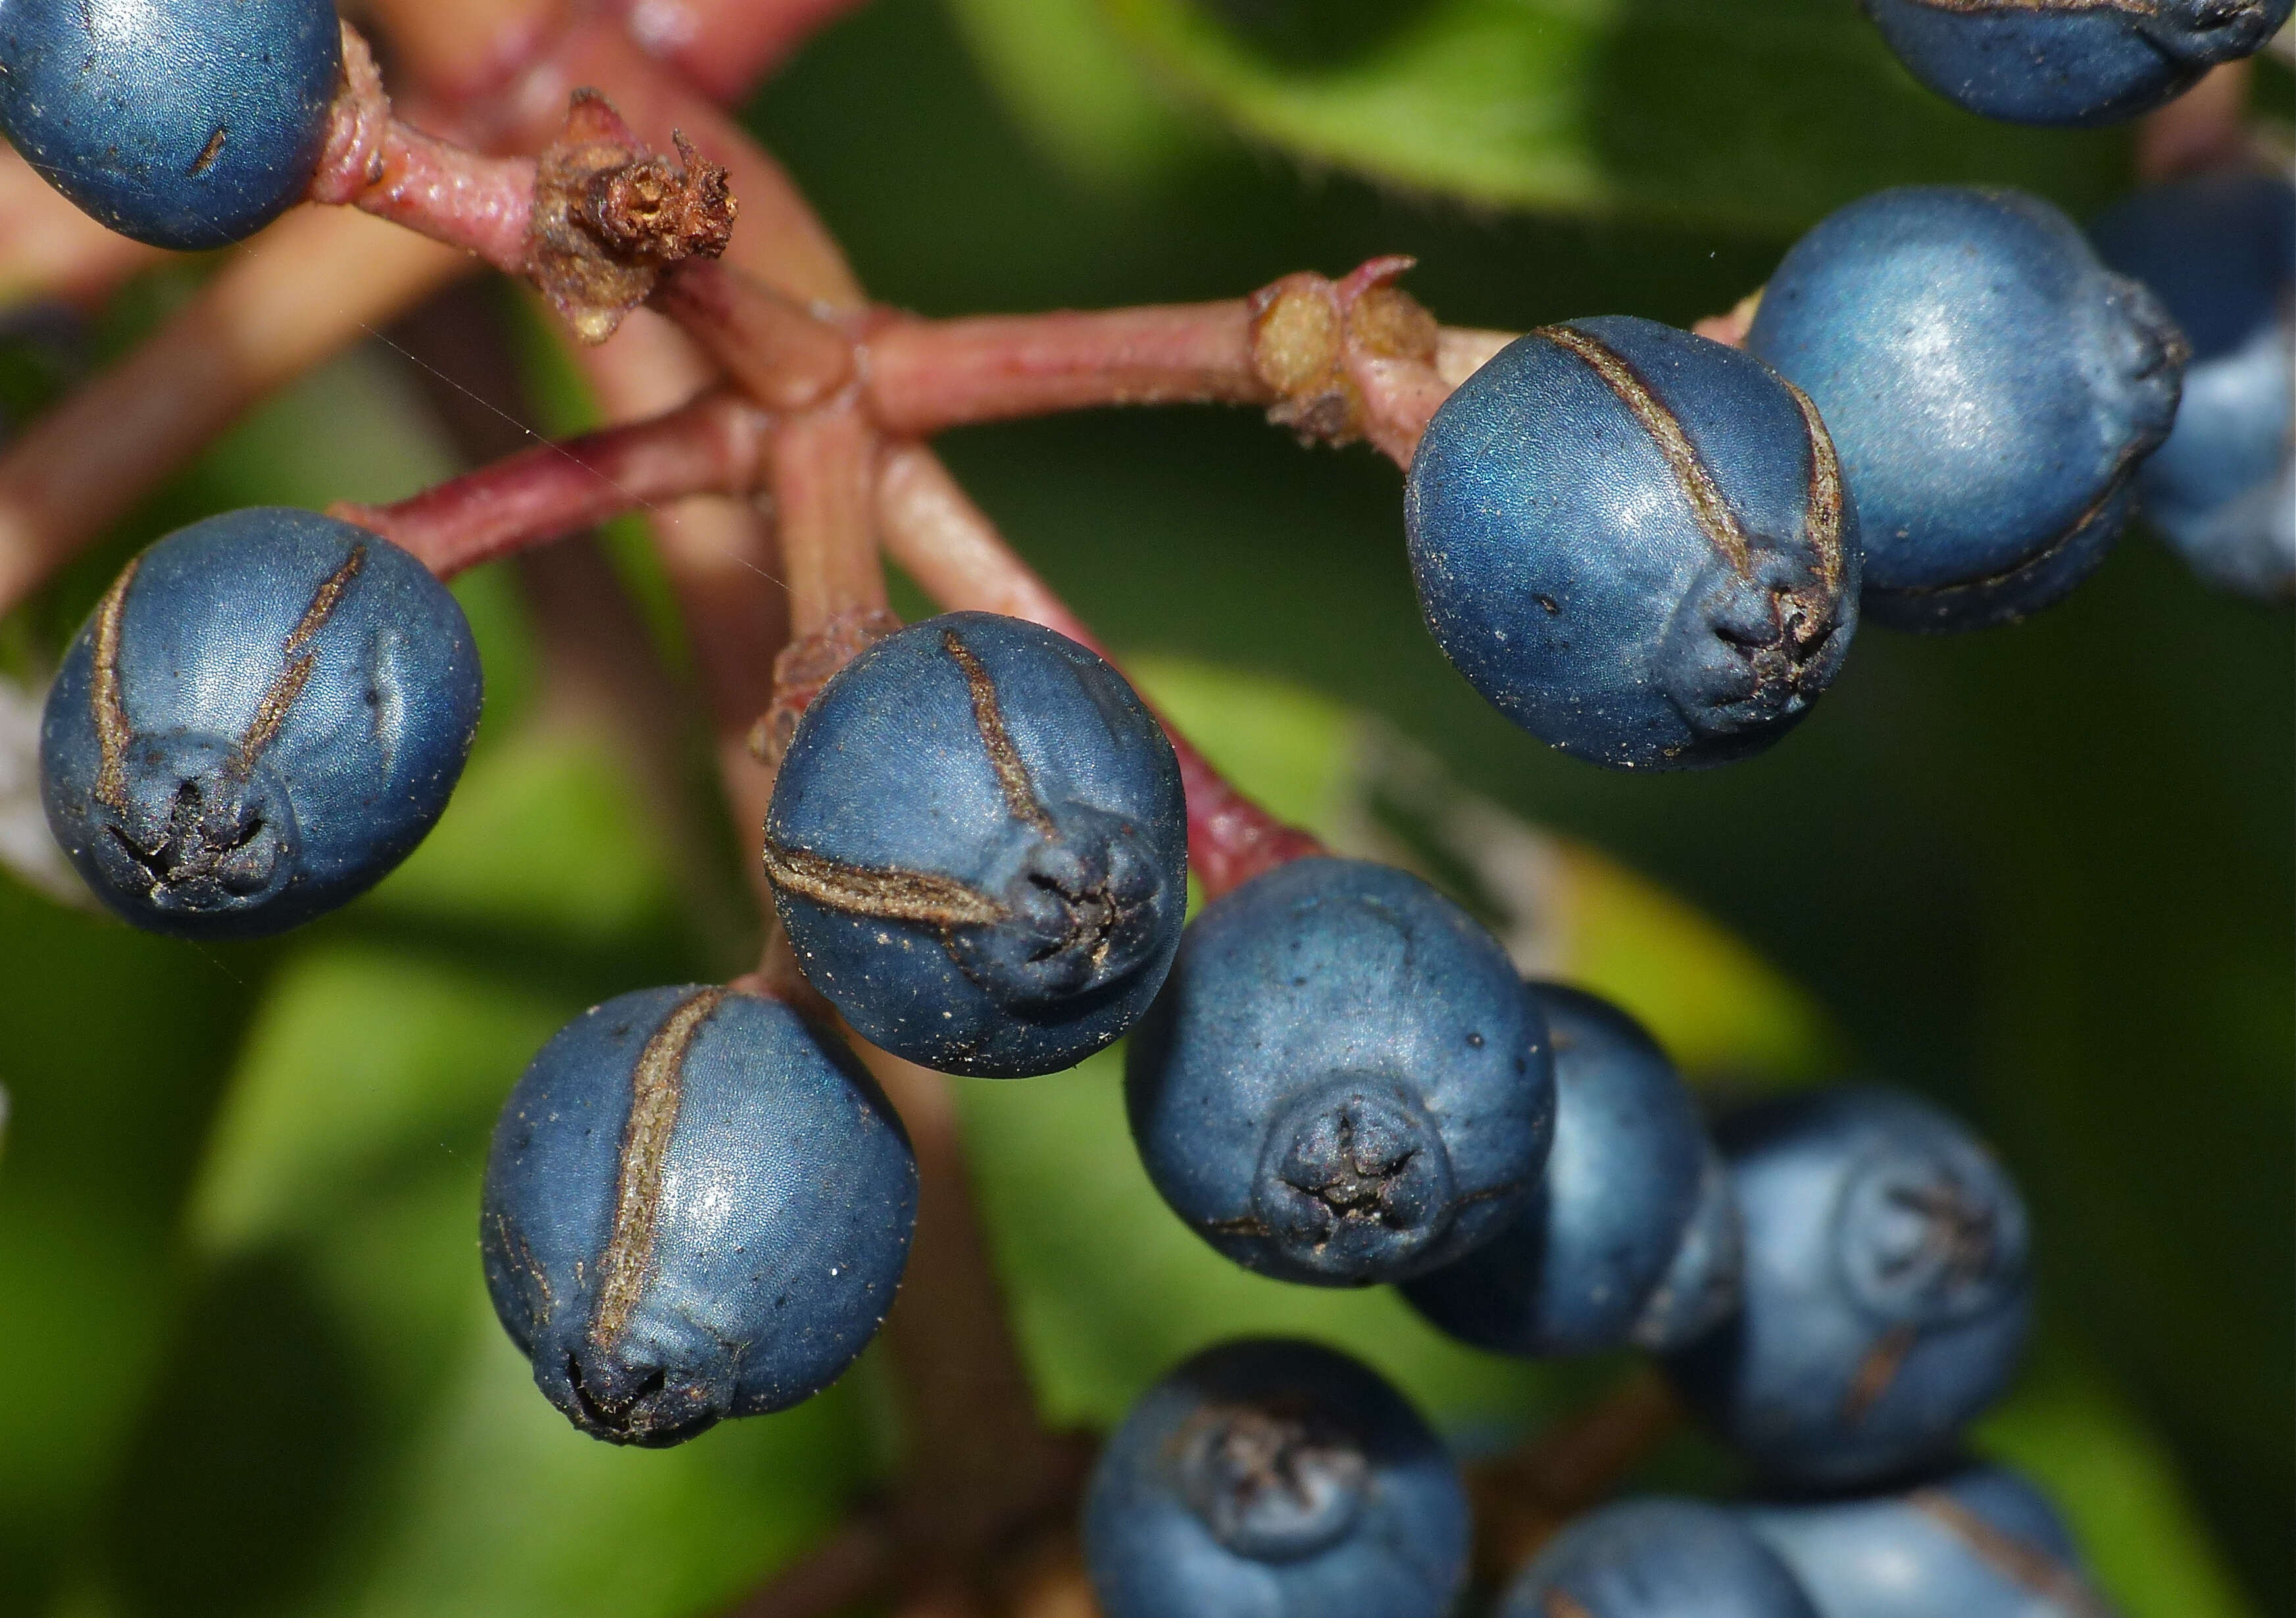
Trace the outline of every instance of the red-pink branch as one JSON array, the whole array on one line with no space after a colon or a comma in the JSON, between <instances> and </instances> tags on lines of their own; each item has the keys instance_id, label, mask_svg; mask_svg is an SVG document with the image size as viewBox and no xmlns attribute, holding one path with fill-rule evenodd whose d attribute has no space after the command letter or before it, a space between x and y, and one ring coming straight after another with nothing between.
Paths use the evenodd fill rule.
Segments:
<instances>
[{"instance_id":1,"label":"red-pink branch","mask_svg":"<svg viewBox=\"0 0 2296 1618\"><path fill-rule=\"evenodd\" d=\"M737 101L813 34L858 6L862 0L630 0L626 11L628 31L644 49L668 62L705 94L724 103Z\"/></svg>"}]
</instances>

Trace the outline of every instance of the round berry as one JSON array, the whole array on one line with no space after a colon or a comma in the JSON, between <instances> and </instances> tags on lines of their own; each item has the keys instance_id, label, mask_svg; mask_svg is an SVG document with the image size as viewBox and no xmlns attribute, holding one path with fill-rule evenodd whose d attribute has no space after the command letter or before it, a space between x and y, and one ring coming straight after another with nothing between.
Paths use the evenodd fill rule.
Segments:
<instances>
[{"instance_id":1,"label":"round berry","mask_svg":"<svg viewBox=\"0 0 2296 1618\"><path fill-rule=\"evenodd\" d=\"M1732 1513L1719 1507L1688 1500L1650 1498L1620 1501L1578 1519L1564 1529L1509 1586L1496 1618L1821 1618L1786 1565Z\"/></svg>"},{"instance_id":2,"label":"round berry","mask_svg":"<svg viewBox=\"0 0 2296 1618\"><path fill-rule=\"evenodd\" d=\"M127 567L69 649L46 700L41 742L42 795L51 830L98 897L127 920L152 931L198 939L274 935L340 905L376 883L413 849L440 815L463 764L481 710L481 671L467 623L455 600L416 559L376 535L321 515L288 508L252 508L208 519L160 539Z\"/></svg>"},{"instance_id":3,"label":"round berry","mask_svg":"<svg viewBox=\"0 0 2296 1618\"><path fill-rule=\"evenodd\" d=\"M1743 1219L1745 1247L1740 1311L1669 1361L1677 1384L1701 1414L1765 1475L1784 1483L1835 1487L1880 1481L1949 1453L1964 1426L2004 1390L2024 1344L2030 1306L2026 1214L2016 1189L1990 1155L1954 1121L1910 1096L1875 1086L1831 1088L1766 1103L1726 1120L1717 1132Z\"/></svg>"},{"instance_id":4,"label":"round berry","mask_svg":"<svg viewBox=\"0 0 2296 1618\"><path fill-rule=\"evenodd\" d=\"M1090 651L1037 625L983 613L955 613L912 625L865 650L831 680L802 715L781 766L767 824L766 862L782 918L808 977L866 1039L907 1059L952 1073L1007 1078L1067 1068L1120 1037L1156 994L1177 947L1185 908L1185 806L1175 755L1155 719L1119 674Z\"/></svg>"},{"instance_id":5,"label":"round berry","mask_svg":"<svg viewBox=\"0 0 2296 1618\"><path fill-rule=\"evenodd\" d=\"M79 208L116 232L163 249L206 249L243 240L300 199L318 161L340 71L340 30L334 7L324 0L170 0L163 8L126 0L0 0L0 129L32 167Z\"/></svg>"},{"instance_id":6,"label":"round berry","mask_svg":"<svg viewBox=\"0 0 2296 1618\"><path fill-rule=\"evenodd\" d=\"M2212 65L2254 53L2290 16L2291 0L2100 0L2089 4L2002 0L1865 0L1866 8L1908 71L1931 90L1968 110L1998 119L2030 125L2087 127L2121 121L2166 102L2189 86Z\"/></svg>"},{"instance_id":7,"label":"round berry","mask_svg":"<svg viewBox=\"0 0 2296 1618\"><path fill-rule=\"evenodd\" d=\"M1763 292L1746 344L1814 398L1834 437L1865 544L1864 610L1895 628L1953 631L2014 620L2062 597L2098 565L2129 514L2137 465L2165 437L2175 413L2185 344L2158 301L2139 284L2106 271L2073 224L2051 205L2018 192L1953 187L1906 187L1874 193L1829 216L1790 249Z\"/></svg>"},{"instance_id":8,"label":"round berry","mask_svg":"<svg viewBox=\"0 0 2296 1618\"><path fill-rule=\"evenodd\" d=\"M726 1418L778 1411L808 1398L840 1377L880 1328L900 1279L916 1215L915 1162L898 1117L847 1047L783 1004L723 989L686 985L627 993L578 1017L542 1049L510 1095L494 1131L484 1183L480 1233L488 1286L502 1325L531 1361L537 1385L578 1429L608 1442L659 1447L680 1442Z\"/></svg>"},{"instance_id":9,"label":"round berry","mask_svg":"<svg viewBox=\"0 0 2296 1618\"><path fill-rule=\"evenodd\" d=\"M1465 1494L1455 1464L1411 1406L1377 1375L1349 1358L1304 1341L1259 1340L1226 1344L1193 1357L1143 1396L1108 1440L1087 1487L1083 1536L1092 1584L1105 1618L1442 1618L1464 1582L1470 1526Z\"/></svg>"},{"instance_id":10,"label":"round berry","mask_svg":"<svg viewBox=\"0 0 2296 1618\"><path fill-rule=\"evenodd\" d=\"M1750 355L1645 319L1608 316L1539 329L1515 341L1463 383L1434 415L1411 462L1405 500L1411 561L1426 623L1446 655L1483 696L1530 733L1575 756L1620 768L1690 768L1758 753L1793 726L1834 675L1856 624L1859 553L1856 515L1844 500L1833 443L1811 403Z\"/></svg>"},{"instance_id":11,"label":"round berry","mask_svg":"<svg viewBox=\"0 0 2296 1618\"><path fill-rule=\"evenodd\" d=\"M1190 927L1164 991L1127 1047L1126 1091L1133 1135L1150 1177L1179 1217L1233 1262L1277 1279L1335 1287L1392 1281L1431 1271L1496 1235L1536 1189L1553 1125L1554 1082L1545 1020L1499 945L1472 917L1416 878L1382 865L1316 856L1281 865L1210 904Z\"/></svg>"},{"instance_id":12,"label":"round berry","mask_svg":"<svg viewBox=\"0 0 2296 1618\"><path fill-rule=\"evenodd\" d=\"M2270 601L2296 595L2296 186L2282 175L2220 174L2158 187L2128 199L2097 221L2090 233L2105 264L2145 283L2165 303L2192 347L2173 429L2139 470L2138 488L2147 517L2202 576L2214 584Z\"/></svg>"},{"instance_id":13,"label":"round berry","mask_svg":"<svg viewBox=\"0 0 2296 1618\"><path fill-rule=\"evenodd\" d=\"M1672 1346L1713 1325L1734 1304L1736 1241L1699 1227L1713 1155L1694 1101L1669 1059L1637 1022L1605 1001L1559 985L1530 985L1551 1032L1555 1091L1553 1140L1540 1184L1505 1230L1452 1264L1405 1284L1405 1296L1439 1329L1479 1346L1525 1356L1588 1353L1633 1342L1653 1349ZM1687 1244L1697 1250L1680 1277L1670 1274ZM1715 1202L1733 1227L1726 1194Z\"/></svg>"},{"instance_id":14,"label":"round berry","mask_svg":"<svg viewBox=\"0 0 2296 1618\"><path fill-rule=\"evenodd\" d=\"M1905 1491L1818 1503L1742 1508L1742 1519L1790 1566L1823 1614L1876 1618L2111 1618L2112 1610L2094 1588L2061 1516L2035 1487L2020 1476L1995 1466L1969 1467Z\"/></svg>"}]
</instances>

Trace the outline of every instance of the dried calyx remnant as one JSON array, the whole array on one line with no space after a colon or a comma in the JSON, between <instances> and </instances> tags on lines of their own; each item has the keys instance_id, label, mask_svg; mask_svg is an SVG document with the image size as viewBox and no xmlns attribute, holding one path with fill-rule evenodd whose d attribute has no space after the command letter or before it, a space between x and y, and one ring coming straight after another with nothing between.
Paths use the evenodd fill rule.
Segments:
<instances>
[{"instance_id":1,"label":"dried calyx remnant","mask_svg":"<svg viewBox=\"0 0 2296 1618\"><path fill-rule=\"evenodd\" d=\"M689 257L718 257L728 244L737 209L724 168L703 159L681 134L673 134L678 161L649 151L601 94L587 89L576 91L561 136L541 155L537 170L528 274L584 342L595 344L611 336L626 315L651 296L663 271Z\"/></svg>"},{"instance_id":2,"label":"dried calyx remnant","mask_svg":"<svg viewBox=\"0 0 2296 1618\"><path fill-rule=\"evenodd\" d=\"M1369 261L1340 281L1305 272L1282 278L1251 295L1250 364L1261 381L1279 396L1267 412L1271 422L1292 429L1301 439L1337 445L1355 442L1365 435L1366 408L1361 388L1349 373L1350 358L1435 363L1440 330L1431 313L1392 282L1414 265L1410 257L1391 256Z\"/></svg>"}]
</instances>

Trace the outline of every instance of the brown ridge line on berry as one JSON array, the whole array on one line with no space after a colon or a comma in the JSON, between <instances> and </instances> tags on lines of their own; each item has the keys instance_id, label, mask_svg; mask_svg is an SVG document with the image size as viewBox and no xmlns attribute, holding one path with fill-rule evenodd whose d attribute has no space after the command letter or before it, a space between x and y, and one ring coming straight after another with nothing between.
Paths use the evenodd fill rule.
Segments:
<instances>
[{"instance_id":1,"label":"brown ridge line on berry","mask_svg":"<svg viewBox=\"0 0 2296 1618\"><path fill-rule=\"evenodd\" d=\"M895 920L922 922L944 928L988 925L1004 919L1009 912L999 901L951 878L896 868L872 868L849 865L808 851L783 846L768 832L763 852L766 872L775 887L840 911Z\"/></svg>"},{"instance_id":2,"label":"brown ridge line on berry","mask_svg":"<svg viewBox=\"0 0 2296 1618\"><path fill-rule=\"evenodd\" d=\"M1980 14L1989 12L2052 12L2115 11L2146 18L2158 18L2165 8L2156 0L1913 0L1913 4L1930 9L1962 14Z\"/></svg>"},{"instance_id":3,"label":"brown ridge line on berry","mask_svg":"<svg viewBox=\"0 0 2296 1618\"><path fill-rule=\"evenodd\" d=\"M1032 778L1004 723L993 678L953 629L943 629L943 650L958 666L967 682L977 727L1010 813L1048 839L1057 839L1058 832L1034 789Z\"/></svg>"},{"instance_id":4,"label":"brown ridge line on berry","mask_svg":"<svg viewBox=\"0 0 2296 1618\"><path fill-rule=\"evenodd\" d=\"M1530 333L1564 349L1588 365L1632 413L1666 460L1709 542L1741 577L1751 579L1753 572L1747 538L1713 476L1672 412L1663 405L1624 357L1595 338L1567 326L1539 327Z\"/></svg>"},{"instance_id":5,"label":"brown ridge line on berry","mask_svg":"<svg viewBox=\"0 0 2296 1618\"><path fill-rule=\"evenodd\" d=\"M90 688L91 712L99 743L100 763L94 791L97 800L124 813L127 806L125 759L134 736L125 711L119 665L126 598L143 559L131 560L99 604L94 623Z\"/></svg>"},{"instance_id":6,"label":"brown ridge line on berry","mask_svg":"<svg viewBox=\"0 0 2296 1618\"><path fill-rule=\"evenodd\" d=\"M320 584L297 625L283 645L283 657L289 660L266 692L240 741L234 761L236 770L243 775L270 745L316 667L316 650L295 656L323 629L365 566L367 546L363 543L355 544L342 563Z\"/></svg>"},{"instance_id":7,"label":"brown ridge line on berry","mask_svg":"<svg viewBox=\"0 0 2296 1618\"><path fill-rule=\"evenodd\" d=\"M1843 1401L1843 1417L1850 1426L1858 1425L1889 1390L1915 1344L1917 1334L1911 1325L1899 1325L1890 1329L1875 1341L1860 1361Z\"/></svg>"},{"instance_id":8,"label":"brown ridge line on berry","mask_svg":"<svg viewBox=\"0 0 2296 1618\"><path fill-rule=\"evenodd\" d=\"M727 996L726 989L713 986L700 990L678 1004L646 1043L633 1067L631 1104L619 1159L616 1194L610 1238L599 1262L599 1293L589 1330L590 1340L602 1350L610 1349L624 1332L641 1299L651 1271L665 1165L682 1094L683 1069L694 1038Z\"/></svg>"},{"instance_id":9,"label":"brown ridge line on berry","mask_svg":"<svg viewBox=\"0 0 2296 1618\"><path fill-rule=\"evenodd\" d=\"M1550 1589L1544 1598L1545 1618L1594 1618L1590 1610L1562 1589Z\"/></svg>"},{"instance_id":10,"label":"brown ridge line on berry","mask_svg":"<svg viewBox=\"0 0 2296 1618\"><path fill-rule=\"evenodd\" d=\"M1992 1524L1942 1489L1926 1488L1913 1491L1908 1503L1965 1544L1981 1560L2021 1588L2079 1618L2111 1618L2110 1612L2078 1573L2042 1548Z\"/></svg>"},{"instance_id":11,"label":"brown ridge line on berry","mask_svg":"<svg viewBox=\"0 0 2296 1618\"><path fill-rule=\"evenodd\" d=\"M1844 512L1843 482L1836 447L1812 400L1798 385L1781 378L1802 417L1809 446L1810 466L1808 486L1808 538L1818 556L1820 582L1830 597L1839 592L1842 578L1841 532Z\"/></svg>"}]
</instances>

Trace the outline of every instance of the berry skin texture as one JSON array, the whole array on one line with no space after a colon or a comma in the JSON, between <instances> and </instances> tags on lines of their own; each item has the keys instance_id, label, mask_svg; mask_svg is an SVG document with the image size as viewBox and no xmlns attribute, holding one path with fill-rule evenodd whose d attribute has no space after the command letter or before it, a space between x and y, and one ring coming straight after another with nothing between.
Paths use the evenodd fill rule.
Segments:
<instances>
[{"instance_id":1,"label":"berry skin texture","mask_svg":"<svg viewBox=\"0 0 2296 1618\"><path fill-rule=\"evenodd\" d=\"M2070 1537L2054 1507L2025 1479L1997 1467L1972 1466L1903 1491L1824 1503L1747 1507L1742 1518L1792 1568L1824 1618L2111 1618L2113 1611L2092 1586Z\"/></svg>"},{"instance_id":2,"label":"berry skin texture","mask_svg":"<svg viewBox=\"0 0 2296 1618\"><path fill-rule=\"evenodd\" d=\"M1156 994L1178 946L1185 904L1185 805L1175 756L1155 719L1119 674L1083 646L1022 620L967 611L916 623L864 651L830 681L801 716L783 762L767 822L766 859L780 913L807 977L865 1039L920 1065L972 1076L1014 1077L1066 1069L1120 1037Z\"/></svg>"},{"instance_id":3,"label":"berry skin texture","mask_svg":"<svg viewBox=\"0 0 2296 1618\"><path fill-rule=\"evenodd\" d=\"M84 211L114 231L160 248L213 249L245 239L301 198L318 160L340 70L340 33L334 8L320 0L171 0L162 12L132 0L0 0L0 129L40 174Z\"/></svg>"},{"instance_id":4,"label":"berry skin texture","mask_svg":"<svg viewBox=\"0 0 2296 1618\"><path fill-rule=\"evenodd\" d=\"M1620 1501L1577 1520L1563 1530L1509 1586L1496 1618L1822 1618L1784 1563L1729 1511L1703 1502L1669 1497Z\"/></svg>"},{"instance_id":5,"label":"berry skin texture","mask_svg":"<svg viewBox=\"0 0 2296 1618\"><path fill-rule=\"evenodd\" d=\"M2028 125L2090 127L2119 122L2161 105L2180 94L2211 66L2256 53L2290 15L2291 0L1865 0L1866 11L1908 71L1930 89L1964 109L1996 119Z\"/></svg>"},{"instance_id":6,"label":"berry skin texture","mask_svg":"<svg viewBox=\"0 0 2296 1618\"><path fill-rule=\"evenodd\" d=\"M1710 1328L1734 1305L1738 1241L1726 1182L1691 1095L1664 1053L1630 1016L1595 996L1556 985L1532 984L1552 1037L1556 1100L1553 1140L1540 1183L1506 1229L1452 1264L1404 1285L1406 1298L1441 1330L1475 1345L1523 1356L1591 1353L1628 1344L1658 1350L1676 1346ZM1719 1238L1697 1222L1710 1188L1718 1192ZM1673 1275L1685 1245L1697 1251Z\"/></svg>"},{"instance_id":7,"label":"berry skin texture","mask_svg":"<svg viewBox=\"0 0 2296 1618\"><path fill-rule=\"evenodd\" d=\"M1535 1190L1549 1145L1555 1101L1546 1021L1496 940L1468 914L1416 878L1382 864L1315 856L1283 864L1208 905L1189 928L1163 993L1127 1045L1126 1092L1132 1132L1147 1173L1175 1213L1227 1258L1265 1276L1322 1286L1366 1285L1409 1279L1451 1262L1496 1234Z\"/></svg>"},{"instance_id":8,"label":"berry skin texture","mask_svg":"<svg viewBox=\"0 0 2296 1618\"><path fill-rule=\"evenodd\" d=\"M1471 1523L1457 1468L1437 1439L1396 1390L1357 1361L1308 1342L1254 1339L1223 1344L1192 1358L1143 1396L1108 1440L1087 1487L1083 1536L1090 1579L1104 1618L1442 1618L1464 1581Z\"/></svg>"},{"instance_id":9,"label":"berry skin texture","mask_svg":"<svg viewBox=\"0 0 2296 1618\"><path fill-rule=\"evenodd\" d=\"M1939 186L1883 190L1830 215L1789 250L1762 294L1746 346L1809 394L1832 430L1865 543L1864 612L1891 628L1938 631L1976 628L2015 620L2061 598L2095 568L2127 520L2138 463L2165 438L2176 412L2185 343L2157 299L2138 284L2106 271L2072 223L2051 205L2019 192Z\"/></svg>"},{"instance_id":10,"label":"berry skin texture","mask_svg":"<svg viewBox=\"0 0 2296 1618\"><path fill-rule=\"evenodd\" d=\"M537 1385L578 1429L607 1442L651 1447L675 1445L726 1418L779 1411L834 1382L878 1330L901 1278L916 1214L916 1165L899 1119L847 1047L781 1003L721 989L688 985L627 993L586 1012L551 1039L512 1091L493 1133L484 1186L480 1236L489 1292L504 1328L532 1361Z\"/></svg>"},{"instance_id":11,"label":"berry skin texture","mask_svg":"<svg viewBox=\"0 0 2296 1618\"><path fill-rule=\"evenodd\" d=\"M1409 553L1424 618L1440 648L1476 690L1522 728L1571 756L1617 768L1683 769L1726 763L1763 750L1797 723L1833 677L1855 628L1860 560L1857 515L1844 498L1833 446L1816 409L1750 355L1645 319L1606 316L1537 330L1510 345L1456 388L1432 418L1410 465L1405 498Z\"/></svg>"},{"instance_id":12,"label":"berry skin texture","mask_svg":"<svg viewBox=\"0 0 2296 1618\"><path fill-rule=\"evenodd\" d=\"M2149 286L2180 324L2192 348L2174 428L2139 470L2138 486L2146 516L2202 577L2216 586L2273 601L2296 596L2296 185L2279 174L2220 174L2161 186L2126 200L2095 222L2090 233L2104 263Z\"/></svg>"},{"instance_id":13,"label":"berry skin texture","mask_svg":"<svg viewBox=\"0 0 2296 1618\"><path fill-rule=\"evenodd\" d=\"M1740 1312L1669 1361L1675 1381L1701 1416L1771 1481L1793 1486L1851 1487L1884 1481L1949 1454L1964 1426L2003 1392L2016 1365L2029 1326L2028 1226L2021 1197L1997 1162L1956 1122L1914 1097L1877 1086L1842 1086L1784 1098L1728 1118L1717 1130L1744 1223L1744 1269Z\"/></svg>"},{"instance_id":14,"label":"berry skin texture","mask_svg":"<svg viewBox=\"0 0 2296 1618\"><path fill-rule=\"evenodd\" d=\"M199 521L153 543L121 574L68 650L45 707L40 754L44 805L52 832L99 899L125 919L149 930L196 940L278 934L349 901L394 868L436 823L459 776L481 712L481 670L467 622L452 595L412 556L376 535L327 517L289 508L250 508Z\"/></svg>"}]
</instances>

